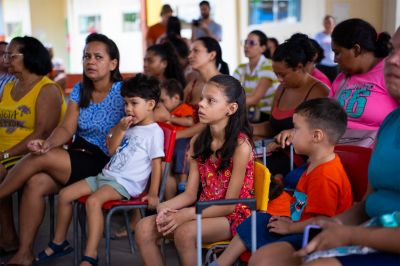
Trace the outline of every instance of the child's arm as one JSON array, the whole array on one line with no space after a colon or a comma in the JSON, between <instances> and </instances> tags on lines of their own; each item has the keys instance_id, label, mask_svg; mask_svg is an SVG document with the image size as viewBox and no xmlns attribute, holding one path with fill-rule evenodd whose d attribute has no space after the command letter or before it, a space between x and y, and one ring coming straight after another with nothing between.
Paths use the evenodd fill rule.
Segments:
<instances>
[{"instance_id":1,"label":"child's arm","mask_svg":"<svg viewBox=\"0 0 400 266\"><path fill-rule=\"evenodd\" d=\"M148 195L147 195L142 199L148 201L148 205L149 209L154 209L158 206L159 202L158 192L159 190L161 179L162 170L161 169L161 162L162 162L161 158L154 158L152 161L151 165L151 169L150 186Z\"/></svg>"},{"instance_id":2,"label":"child's arm","mask_svg":"<svg viewBox=\"0 0 400 266\"><path fill-rule=\"evenodd\" d=\"M173 116L175 115L170 115L169 122L171 122L173 124L181 126L190 127L194 125L193 117L191 116L179 117Z\"/></svg>"},{"instance_id":3,"label":"child's arm","mask_svg":"<svg viewBox=\"0 0 400 266\"><path fill-rule=\"evenodd\" d=\"M106 144L109 150L109 154L110 156L114 154L121 143L127 130L133 122L133 118L131 116L127 116L122 118L118 124L110 130L110 132L107 136Z\"/></svg>"},{"instance_id":4,"label":"child's arm","mask_svg":"<svg viewBox=\"0 0 400 266\"><path fill-rule=\"evenodd\" d=\"M267 226L270 232L276 233L284 235L288 234L301 233L303 232L305 228L308 224L312 224L317 220L325 220L330 218L326 216L324 216L318 215L313 218L309 219L299 222L292 222L291 219L286 218L288 217L283 217L275 216L271 217Z\"/></svg>"}]
</instances>

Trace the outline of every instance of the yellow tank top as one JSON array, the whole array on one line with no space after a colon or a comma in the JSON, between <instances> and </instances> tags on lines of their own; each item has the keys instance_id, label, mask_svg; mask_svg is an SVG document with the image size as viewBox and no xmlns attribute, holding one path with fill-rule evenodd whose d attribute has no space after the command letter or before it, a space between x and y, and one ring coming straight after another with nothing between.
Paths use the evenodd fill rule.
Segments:
<instances>
[{"instance_id":1,"label":"yellow tank top","mask_svg":"<svg viewBox=\"0 0 400 266\"><path fill-rule=\"evenodd\" d=\"M36 101L42 87L51 83L56 84L46 76L44 76L27 94L18 101L14 101L11 96L11 91L16 81L12 81L6 84L3 91L0 103L0 151L6 150L16 145L33 132L35 128L36 112ZM66 105L63 95L62 97L62 104L60 118L60 123L64 115L66 109ZM60 88L60 92L62 96L62 92Z\"/></svg>"}]
</instances>

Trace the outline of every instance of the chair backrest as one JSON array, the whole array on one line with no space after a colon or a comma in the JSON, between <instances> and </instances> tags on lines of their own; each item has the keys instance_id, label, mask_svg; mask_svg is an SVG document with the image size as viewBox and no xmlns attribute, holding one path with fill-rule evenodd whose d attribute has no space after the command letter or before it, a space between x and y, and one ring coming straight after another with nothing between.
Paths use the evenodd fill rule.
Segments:
<instances>
[{"instance_id":1,"label":"chair backrest","mask_svg":"<svg viewBox=\"0 0 400 266\"><path fill-rule=\"evenodd\" d=\"M165 156L164 158L165 164L163 172L162 177L159 195L160 202L162 201L164 196L166 184L167 179L170 168L170 164L172 161L175 143L176 137L176 132L175 128L171 125L166 123L160 122L158 122L159 126L160 126L164 133L164 150Z\"/></svg>"},{"instance_id":2,"label":"chair backrest","mask_svg":"<svg viewBox=\"0 0 400 266\"><path fill-rule=\"evenodd\" d=\"M271 177L271 173L270 172L266 166L258 162L255 162L254 167L254 180L255 194L257 210L260 211L266 211L268 206L269 190Z\"/></svg>"},{"instance_id":3,"label":"chair backrest","mask_svg":"<svg viewBox=\"0 0 400 266\"><path fill-rule=\"evenodd\" d=\"M341 160L345 170L348 176L352 187L353 195L353 199L357 202L362 200L367 190L368 184L368 167L370 159L372 153L372 149L360 146L348 145L335 145L335 151L339 156Z\"/></svg>"}]
</instances>

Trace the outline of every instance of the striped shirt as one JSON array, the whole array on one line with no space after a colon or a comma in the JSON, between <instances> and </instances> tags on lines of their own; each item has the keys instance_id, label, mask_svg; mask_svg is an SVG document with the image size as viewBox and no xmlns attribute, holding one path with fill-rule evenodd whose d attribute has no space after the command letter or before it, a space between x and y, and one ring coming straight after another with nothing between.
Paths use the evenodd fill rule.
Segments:
<instances>
[{"instance_id":1,"label":"striped shirt","mask_svg":"<svg viewBox=\"0 0 400 266\"><path fill-rule=\"evenodd\" d=\"M5 84L11 81L16 79L14 75L7 73L3 73L5 74L0 74L0 95L1 95L4 88Z\"/></svg>"},{"instance_id":2,"label":"striped shirt","mask_svg":"<svg viewBox=\"0 0 400 266\"><path fill-rule=\"evenodd\" d=\"M272 105L274 95L279 83L275 74L272 69L272 61L261 55L256 67L251 72L249 63L245 64L240 64L234 72L233 77L240 81L247 95L251 95L256 88L258 83L261 78L266 78L272 81L272 85L267 91L258 104L257 104L263 112L270 113Z\"/></svg>"}]
</instances>

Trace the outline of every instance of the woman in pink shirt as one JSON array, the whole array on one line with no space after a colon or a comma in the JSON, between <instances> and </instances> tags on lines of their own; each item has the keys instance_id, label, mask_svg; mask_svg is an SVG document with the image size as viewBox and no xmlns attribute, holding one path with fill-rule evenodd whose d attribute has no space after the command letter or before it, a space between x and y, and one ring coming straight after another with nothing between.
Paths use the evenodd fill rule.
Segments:
<instances>
[{"instance_id":1,"label":"woman in pink shirt","mask_svg":"<svg viewBox=\"0 0 400 266\"><path fill-rule=\"evenodd\" d=\"M348 128L366 130L377 130L386 116L398 106L400 103L389 95L385 86L383 69L384 65L384 58L389 54L390 50L389 45L390 35L385 32L378 34L374 28L367 22L360 19L349 19L338 24L335 28L332 34L332 48L335 54L335 60L338 64L341 72L333 83L330 97L336 98L344 108L348 116Z\"/></svg>"}]
</instances>

